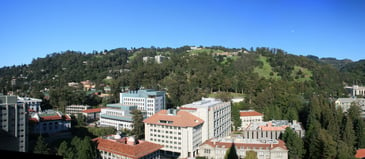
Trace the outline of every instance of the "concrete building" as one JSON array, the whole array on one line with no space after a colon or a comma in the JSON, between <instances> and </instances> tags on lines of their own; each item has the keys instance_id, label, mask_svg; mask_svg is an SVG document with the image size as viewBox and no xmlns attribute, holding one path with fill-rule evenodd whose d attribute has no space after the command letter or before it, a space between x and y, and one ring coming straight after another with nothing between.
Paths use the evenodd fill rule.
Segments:
<instances>
[{"instance_id":1,"label":"concrete building","mask_svg":"<svg viewBox=\"0 0 365 159\"><path fill-rule=\"evenodd\" d=\"M281 133L284 133L285 129L288 127L292 128L294 132L296 132L300 137L304 137L305 131L302 127L300 123L294 120L295 121L290 122L286 120L271 120L273 121L263 122L255 122L250 124L247 128L243 129L242 133L244 138L249 139L278 139Z\"/></svg>"},{"instance_id":2,"label":"concrete building","mask_svg":"<svg viewBox=\"0 0 365 159\"><path fill-rule=\"evenodd\" d=\"M158 63L156 64L161 64L163 61L167 59L167 57L161 55L157 55L153 57L151 57L147 56L142 58L144 63L145 62L146 62L154 60L154 62Z\"/></svg>"},{"instance_id":3,"label":"concrete building","mask_svg":"<svg viewBox=\"0 0 365 159\"><path fill-rule=\"evenodd\" d=\"M11 151L28 152L28 106L24 103L17 103L17 96L9 96L0 94L0 111L1 109L0 118L0 122L1 126L0 133L0 149L5 150Z\"/></svg>"},{"instance_id":4,"label":"concrete building","mask_svg":"<svg viewBox=\"0 0 365 159\"><path fill-rule=\"evenodd\" d=\"M261 113L257 112L253 110L241 110L240 113L241 125L241 129L245 129L246 128L253 122L262 122L263 120L263 116L265 116Z\"/></svg>"},{"instance_id":5,"label":"concrete building","mask_svg":"<svg viewBox=\"0 0 365 159\"><path fill-rule=\"evenodd\" d=\"M111 136L99 137L92 140L96 141L98 144L97 148L99 151L100 155L102 159L160 159L160 149L164 146L150 142L141 140L137 140L132 137L122 137L118 135L109 135Z\"/></svg>"},{"instance_id":6,"label":"concrete building","mask_svg":"<svg viewBox=\"0 0 365 159\"><path fill-rule=\"evenodd\" d=\"M190 113L185 111L181 111L174 109L167 110L162 110L159 112L144 120L145 126L145 140L151 142L165 146L161 149L164 151L164 155L182 158L195 157L198 153L198 148L202 141L202 128L204 121L200 118Z\"/></svg>"},{"instance_id":7,"label":"concrete building","mask_svg":"<svg viewBox=\"0 0 365 159\"><path fill-rule=\"evenodd\" d=\"M41 104L42 100L40 99L25 97L18 97L17 100L18 103L25 103L29 110L30 111L35 112L39 112L43 111L41 109Z\"/></svg>"},{"instance_id":8,"label":"concrete building","mask_svg":"<svg viewBox=\"0 0 365 159\"><path fill-rule=\"evenodd\" d=\"M161 110L166 108L166 100L165 96L166 92L164 91L156 91L154 90L147 89L143 90L131 91L120 93L120 103L126 105L138 106L137 108L142 111L146 111L147 113L147 117L149 117L158 112Z\"/></svg>"},{"instance_id":9,"label":"concrete building","mask_svg":"<svg viewBox=\"0 0 365 159\"><path fill-rule=\"evenodd\" d=\"M66 114L62 114L61 112L52 110L46 110L42 112L33 113L31 114L30 123L32 123L32 128L31 130L33 134L53 134L61 132L67 132L71 127L71 118L70 116Z\"/></svg>"},{"instance_id":10,"label":"concrete building","mask_svg":"<svg viewBox=\"0 0 365 159\"><path fill-rule=\"evenodd\" d=\"M228 136L223 138L216 138L210 139L204 142L199 148L199 156L206 157L209 159L224 159L226 152L230 148L234 145L236 150L237 156L240 158L245 158L247 151L255 151L257 154L257 159L288 159L288 150L285 145L285 144L282 140L260 139L245 139L238 137L232 137Z\"/></svg>"},{"instance_id":11,"label":"concrete building","mask_svg":"<svg viewBox=\"0 0 365 159\"><path fill-rule=\"evenodd\" d=\"M87 105L68 105L70 106L66 106L65 111L66 115L67 114L73 115L82 113L83 111L91 108L91 106Z\"/></svg>"},{"instance_id":12,"label":"concrete building","mask_svg":"<svg viewBox=\"0 0 365 159\"><path fill-rule=\"evenodd\" d=\"M231 132L231 106L230 102L222 102L221 100L212 98L202 98L202 100L181 106L179 109L184 111L188 111L194 115L199 117L204 120L204 122L202 130L202 140L203 142L211 138L218 137L223 137L229 135Z\"/></svg>"},{"instance_id":13,"label":"concrete building","mask_svg":"<svg viewBox=\"0 0 365 159\"><path fill-rule=\"evenodd\" d=\"M346 86L345 88L349 93L352 97L361 96L365 97L365 86L354 85L352 86Z\"/></svg>"},{"instance_id":14,"label":"concrete building","mask_svg":"<svg viewBox=\"0 0 365 159\"><path fill-rule=\"evenodd\" d=\"M132 130L133 128L132 124L133 122L131 111L137 109L137 106L127 106L122 104L116 103L118 104L107 104L107 107L101 109L100 118L100 125L103 126L110 126L114 127L119 130L120 129L125 129Z\"/></svg>"},{"instance_id":15,"label":"concrete building","mask_svg":"<svg viewBox=\"0 0 365 159\"><path fill-rule=\"evenodd\" d=\"M360 107L361 111L361 114L362 118L365 118L365 98L359 98L353 97L355 98L338 98L335 102L336 109L341 108L343 112L347 112L347 110L352 106L350 105L355 105Z\"/></svg>"}]
</instances>

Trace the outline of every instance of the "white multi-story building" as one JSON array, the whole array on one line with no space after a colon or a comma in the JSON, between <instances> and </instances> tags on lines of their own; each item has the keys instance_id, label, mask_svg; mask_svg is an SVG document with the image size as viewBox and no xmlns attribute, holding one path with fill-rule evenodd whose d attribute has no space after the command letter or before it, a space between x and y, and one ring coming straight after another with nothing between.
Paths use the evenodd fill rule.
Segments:
<instances>
[{"instance_id":1,"label":"white multi-story building","mask_svg":"<svg viewBox=\"0 0 365 159\"><path fill-rule=\"evenodd\" d=\"M162 147L163 146L150 142L141 140L137 140L132 137L122 137L118 135L112 135L108 136L100 137L94 139L92 139L98 143L97 149L99 150L99 151L101 159L160 159L160 151L159 151Z\"/></svg>"},{"instance_id":2,"label":"white multi-story building","mask_svg":"<svg viewBox=\"0 0 365 159\"><path fill-rule=\"evenodd\" d=\"M40 112L42 111L41 108L41 104L42 100L40 99L25 97L18 97L17 99L18 101L16 102L21 103L25 103L29 110L30 111L36 112Z\"/></svg>"},{"instance_id":3,"label":"white multi-story building","mask_svg":"<svg viewBox=\"0 0 365 159\"><path fill-rule=\"evenodd\" d=\"M211 138L218 137L223 137L229 135L231 132L231 106L230 102L222 102L221 100L212 98L202 98L202 100L187 104L180 107L180 110L187 111L199 117L204 120L204 122L202 130L202 140L203 142Z\"/></svg>"},{"instance_id":4,"label":"white multi-story building","mask_svg":"<svg viewBox=\"0 0 365 159\"><path fill-rule=\"evenodd\" d=\"M165 91L158 91L147 89L143 90L131 91L120 93L120 103L125 105L129 105L138 106L137 108L142 111L146 111L147 113L147 117L149 117L158 112L161 110L166 108L165 93Z\"/></svg>"},{"instance_id":5,"label":"white multi-story building","mask_svg":"<svg viewBox=\"0 0 365 159\"><path fill-rule=\"evenodd\" d=\"M244 111L240 111L241 127L241 129L245 129L247 127L253 122L262 122L263 120L263 114L255 111L253 110L242 110Z\"/></svg>"},{"instance_id":6,"label":"white multi-story building","mask_svg":"<svg viewBox=\"0 0 365 159\"><path fill-rule=\"evenodd\" d=\"M87 105L68 105L70 106L66 106L65 111L66 114L79 114L83 112L83 111L91 108L91 106Z\"/></svg>"},{"instance_id":7,"label":"white multi-story building","mask_svg":"<svg viewBox=\"0 0 365 159\"><path fill-rule=\"evenodd\" d=\"M27 152L28 146L28 106L24 103L17 103L17 96L10 96L4 95L0 93L0 145L0 149L5 150L12 151Z\"/></svg>"},{"instance_id":8,"label":"white multi-story building","mask_svg":"<svg viewBox=\"0 0 365 159\"><path fill-rule=\"evenodd\" d=\"M162 149L165 155L178 157L181 158L194 157L198 154L198 150L199 146L202 142L202 128L204 121L200 118L186 111L181 111L174 109L170 109L166 110L162 110L159 112L144 120L145 126L145 140L151 142L165 146Z\"/></svg>"},{"instance_id":9,"label":"white multi-story building","mask_svg":"<svg viewBox=\"0 0 365 159\"><path fill-rule=\"evenodd\" d=\"M305 135L305 131L300 123L294 120L291 123L287 120L271 120L273 121L261 122L254 122L249 125L249 126L242 130L242 134L244 138L249 139L265 139L263 138L270 139L277 139L279 138L281 133L284 133L286 128L289 127L295 132L297 133L299 137L303 137Z\"/></svg>"},{"instance_id":10,"label":"white multi-story building","mask_svg":"<svg viewBox=\"0 0 365 159\"><path fill-rule=\"evenodd\" d=\"M240 158L245 158L248 151L253 151L257 153L257 159L288 159L288 150L285 144L282 140L262 139L244 139L241 137L232 137L228 136L223 138L216 138L210 139L203 143L200 147L199 152L199 156L205 157L209 159L224 159L226 152L230 148L234 145L236 150L237 156Z\"/></svg>"},{"instance_id":11,"label":"white multi-story building","mask_svg":"<svg viewBox=\"0 0 365 159\"><path fill-rule=\"evenodd\" d=\"M137 109L137 106L128 106L121 104L117 103L119 104L107 104L107 107L101 109L100 118L100 125L103 126L111 126L116 128L117 129L129 129L129 130L133 129L133 123L131 111Z\"/></svg>"}]
</instances>

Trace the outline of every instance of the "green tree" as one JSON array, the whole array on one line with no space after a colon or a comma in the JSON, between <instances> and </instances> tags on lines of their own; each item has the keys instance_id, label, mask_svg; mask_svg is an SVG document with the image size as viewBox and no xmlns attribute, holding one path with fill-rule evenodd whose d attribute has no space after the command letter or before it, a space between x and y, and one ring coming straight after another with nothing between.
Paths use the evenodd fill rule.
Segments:
<instances>
[{"instance_id":1,"label":"green tree","mask_svg":"<svg viewBox=\"0 0 365 159\"><path fill-rule=\"evenodd\" d=\"M67 158L66 155L67 157L68 149L69 146L66 141L62 141L57 150L57 155L62 156L65 158Z\"/></svg>"},{"instance_id":2,"label":"green tree","mask_svg":"<svg viewBox=\"0 0 365 159\"><path fill-rule=\"evenodd\" d=\"M296 133L289 127L288 126L282 136L282 140L285 141L287 147L289 151L288 155L290 159L299 159L303 157L305 150L304 152L304 147L303 140L299 137L297 133Z\"/></svg>"},{"instance_id":3,"label":"green tree","mask_svg":"<svg viewBox=\"0 0 365 159\"><path fill-rule=\"evenodd\" d=\"M132 116L133 115L132 117L133 121L133 125L132 134L135 135L135 139L137 140L145 138L144 137L144 130L143 115L141 111L137 109L136 109L131 112Z\"/></svg>"},{"instance_id":4,"label":"green tree","mask_svg":"<svg viewBox=\"0 0 365 159\"><path fill-rule=\"evenodd\" d=\"M232 104L231 113L232 118L233 122L234 129L237 130L241 127L241 123L240 114L239 105L237 104Z\"/></svg>"},{"instance_id":5,"label":"green tree","mask_svg":"<svg viewBox=\"0 0 365 159\"><path fill-rule=\"evenodd\" d=\"M237 153L236 150L234 142L231 147L228 149L227 150L225 154L225 155L224 159L238 159Z\"/></svg>"},{"instance_id":6,"label":"green tree","mask_svg":"<svg viewBox=\"0 0 365 159\"><path fill-rule=\"evenodd\" d=\"M257 159L258 157L257 156L257 152L250 150L251 151L246 151L246 155L244 159Z\"/></svg>"},{"instance_id":7,"label":"green tree","mask_svg":"<svg viewBox=\"0 0 365 159\"><path fill-rule=\"evenodd\" d=\"M49 154L49 149L48 145L45 141L43 137L40 135L37 139L37 141L34 148L33 153L42 154Z\"/></svg>"}]
</instances>

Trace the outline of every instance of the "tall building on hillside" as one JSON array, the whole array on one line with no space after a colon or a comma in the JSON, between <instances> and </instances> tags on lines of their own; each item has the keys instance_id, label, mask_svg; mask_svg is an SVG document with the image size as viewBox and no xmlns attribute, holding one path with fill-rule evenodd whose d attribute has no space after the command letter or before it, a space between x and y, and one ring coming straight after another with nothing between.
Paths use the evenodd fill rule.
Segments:
<instances>
[{"instance_id":1,"label":"tall building on hillside","mask_svg":"<svg viewBox=\"0 0 365 159\"><path fill-rule=\"evenodd\" d=\"M195 157L198 153L198 148L202 141L202 128L204 121L200 118L190 113L185 111L181 111L174 109L170 109L166 110L162 110L159 112L144 120L145 126L145 140L151 142L165 146L162 149L165 155L177 157L182 158Z\"/></svg>"},{"instance_id":2,"label":"tall building on hillside","mask_svg":"<svg viewBox=\"0 0 365 159\"><path fill-rule=\"evenodd\" d=\"M202 130L202 140L203 142L211 138L218 137L223 137L229 135L231 132L231 106L230 102L222 102L221 100L212 98L202 98L202 100L187 104L180 107L180 110L187 111L199 117L204 120L204 122Z\"/></svg>"},{"instance_id":3,"label":"tall building on hillside","mask_svg":"<svg viewBox=\"0 0 365 159\"><path fill-rule=\"evenodd\" d=\"M1 110L0 117L1 128L0 131L0 149L12 151L27 152L28 150L28 109L25 103L17 103L17 96L7 96L0 93L0 106Z\"/></svg>"},{"instance_id":4,"label":"tall building on hillside","mask_svg":"<svg viewBox=\"0 0 365 159\"><path fill-rule=\"evenodd\" d=\"M135 106L136 105L139 110L148 112L147 113L147 117L149 117L158 112L161 110L166 108L166 101L165 96L166 92L164 91L158 91L147 89L143 90L131 91L120 93L120 103L126 105L131 105Z\"/></svg>"}]
</instances>

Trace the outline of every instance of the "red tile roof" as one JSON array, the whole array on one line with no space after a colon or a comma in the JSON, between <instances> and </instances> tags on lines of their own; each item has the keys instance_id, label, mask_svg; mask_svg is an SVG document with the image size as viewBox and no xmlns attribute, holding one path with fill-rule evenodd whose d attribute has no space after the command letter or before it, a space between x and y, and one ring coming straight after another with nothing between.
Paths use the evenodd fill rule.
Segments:
<instances>
[{"instance_id":1,"label":"red tile roof","mask_svg":"<svg viewBox=\"0 0 365 159\"><path fill-rule=\"evenodd\" d=\"M48 120L46 121L51 120L60 120L63 118L61 116L57 115L54 115L50 116L42 116L40 117L42 121L43 120Z\"/></svg>"},{"instance_id":2,"label":"red tile roof","mask_svg":"<svg viewBox=\"0 0 365 159\"><path fill-rule=\"evenodd\" d=\"M179 109L184 110L197 110L197 108L184 107L180 107Z\"/></svg>"},{"instance_id":3,"label":"red tile roof","mask_svg":"<svg viewBox=\"0 0 365 159\"><path fill-rule=\"evenodd\" d=\"M263 116L263 114L255 111L241 111L240 114L240 116Z\"/></svg>"},{"instance_id":4,"label":"red tile roof","mask_svg":"<svg viewBox=\"0 0 365 159\"><path fill-rule=\"evenodd\" d=\"M88 109L81 111L84 113L94 113L101 112L101 108L95 108L93 109Z\"/></svg>"},{"instance_id":5,"label":"red tile roof","mask_svg":"<svg viewBox=\"0 0 365 159\"><path fill-rule=\"evenodd\" d=\"M151 142L139 140L139 143L135 145L131 145L127 144L127 138L123 138L119 140L104 139L99 137L100 138L93 139L96 140L98 144L97 148L100 150L109 152L115 154L135 159L142 158L142 157L155 152L162 148L163 146Z\"/></svg>"},{"instance_id":6,"label":"red tile roof","mask_svg":"<svg viewBox=\"0 0 365 159\"><path fill-rule=\"evenodd\" d=\"M163 125L175 126L182 127L194 127L196 126L204 123L204 121L198 117L197 117L186 111L177 111L176 115L169 115L167 110L162 110L150 117L144 120L144 123L154 124ZM167 121L172 121L172 123L163 123L159 122L162 120Z\"/></svg>"},{"instance_id":7,"label":"red tile roof","mask_svg":"<svg viewBox=\"0 0 365 159\"><path fill-rule=\"evenodd\" d=\"M365 149L358 149L356 152L355 157L358 158L364 158L365 156Z\"/></svg>"},{"instance_id":8,"label":"red tile roof","mask_svg":"<svg viewBox=\"0 0 365 159\"><path fill-rule=\"evenodd\" d=\"M237 149L241 147L253 149L253 148L257 149L261 148L265 149L268 148L273 149L279 147L284 149L287 150L287 148L284 141L278 139L278 143L274 144L272 144L272 148L270 143L261 144L259 143L234 143ZM206 140L202 145L206 144L212 147L223 147L230 148L232 146L232 142L213 142L212 139L208 139L210 140Z\"/></svg>"}]
</instances>

